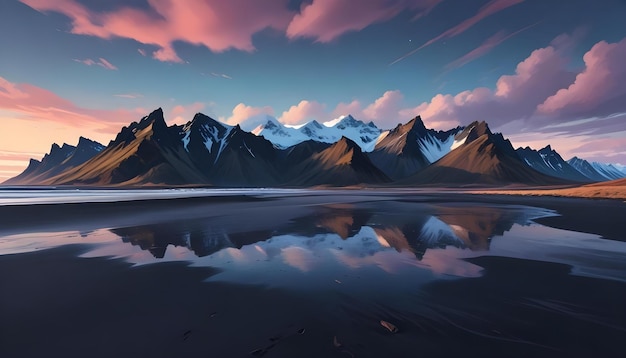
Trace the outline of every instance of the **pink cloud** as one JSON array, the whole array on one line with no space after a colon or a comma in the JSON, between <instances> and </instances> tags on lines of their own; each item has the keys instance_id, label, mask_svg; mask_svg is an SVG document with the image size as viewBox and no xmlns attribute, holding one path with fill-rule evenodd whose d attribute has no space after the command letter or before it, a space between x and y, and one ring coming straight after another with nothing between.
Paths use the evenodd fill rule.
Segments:
<instances>
[{"instance_id":1,"label":"pink cloud","mask_svg":"<svg viewBox=\"0 0 626 358\"><path fill-rule=\"evenodd\" d=\"M104 68L108 70L118 70L118 68L112 64L107 60L103 58L99 58L98 61L96 61L92 59L83 59L85 60L74 59L75 62L78 62L86 65L89 66L97 65Z\"/></svg>"},{"instance_id":2,"label":"pink cloud","mask_svg":"<svg viewBox=\"0 0 626 358\"><path fill-rule=\"evenodd\" d=\"M560 50L552 46L533 51L525 60L518 64L514 75L504 75L499 78L496 84L495 97L506 104L506 110L514 109L514 115L520 117L527 117L533 114L537 105L546 98L573 81L575 74L566 69L569 59L565 58Z\"/></svg>"},{"instance_id":3,"label":"pink cloud","mask_svg":"<svg viewBox=\"0 0 626 358\"><path fill-rule=\"evenodd\" d=\"M614 158L610 161L619 161L624 162L626 159L626 147L624 138L619 138L603 137L599 138L595 137L591 137L577 144L581 144L572 150L576 153L580 153L578 155L590 160L596 160L595 158L599 158L597 160L602 161L607 160L601 158ZM617 156L619 159L615 160Z\"/></svg>"},{"instance_id":4,"label":"pink cloud","mask_svg":"<svg viewBox=\"0 0 626 358\"><path fill-rule=\"evenodd\" d=\"M234 125L238 124L246 128L251 129L261 123L258 122L265 122L267 116L274 116L274 111L270 106L260 107L247 106L244 103L240 103L233 108L231 116L227 118L220 118L220 120L230 125Z\"/></svg>"},{"instance_id":5,"label":"pink cloud","mask_svg":"<svg viewBox=\"0 0 626 358\"><path fill-rule=\"evenodd\" d=\"M171 118L166 121L173 124L183 124L191 120L196 113L200 112L206 108L206 104L202 102L197 102L187 105L177 105L172 108L168 117L167 115L166 118Z\"/></svg>"},{"instance_id":6,"label":"pink cloud","mask_svg":"<svg viewBox=\"0 0 626 358\"><path fill-rule=\"evenodd\" d=\"M51 11L61 13L69 17L72 22L72 33L108 39L113 38L129 38L146 45L153 45L159 47L152 54L156 60L171 62L183 62L173 47L173 42L182 41L197 45L204 46L214 52L221 52L231 49L253 51L252 35L268 28L284 31L293 15L287 8L288 0L232 0L228 1L216 0L191 0L185 1L163 0L147 0L150 9L142 9L126 7L107 12L95 12L75 0L50 1L46 0L20 0L25 4L39 11Z\"/></svg>"},{"instance_id":7,"label":"pink cloud","mask_svg":"<svg viewBox=\"0 0 626 358\"><path fill-rule=\"evenodd\" d=\"M361 30L372 24L385 21L394 17L404 10L409 9L418 12L416 17L428 12L443 0L370 0L366 1L360 0L313 0L312 2L303 5L300 14L295 15L289 24L286 33L289 38L307 37L315 38L317 42L329 42L347 32Z\"/></svg>"},{"instance_id":8,"label":"pink cloud","mask_svg":"<svg viewBox=\"0 0 626 358\"><path fill-rule=\"evenodd\" d=\"M495 91L485 88L477 88L461 92L455 95L449 94L437 94L429 102L425 102L410 111L418 113L429 123L469 123L476 120L487 120L495 128L517 120L541 126L549 125L553 120L548 117L535 115L537 106L550 96L571 83L576 75L567 69L568 60L559 49L552 46L548 46L534 51L523 61L518 64L514 74L501 76L497 81Z\"/></svg>"},{"instance_id":9,"label":"pink cloud","mask_svg":"<svg viewBox=\"0 0 626 358\"><path fill-rule=\"evenodd\" d=\"M479 9L476 14L428 41L419 47L400 57L391 63L391 65L403 60L426 47L445 38L449 38L454 37L464 32L484 19L505 9L520 3L525 0L491 0L491 1Z\"/></svg>"},{"instance_id":10,"label":"pink cloud","mask_svg":"<svg viewBox=\"0 0 626 358\"><path fill-rule=\"evenodd\" d=\"M364 117L362 110L362 105L360 101L355 99L349 103L345 103L343 102L339 103L333 111L332 114L333 117L336 118L342 115L347 115L349 114L353 116L358 119Z\"/></svg>"},{"instance_id":11,"label":"pink cloud","mask_svg":"<svg viewBox=\"0 0 626 358\"><path fill-rule=\"evenodd\" d=\"M617 132L609 135L596 135L592 136L586 135L562 134L557 133L555 134L547 135L543 132L530 132L511 134L505 133L515 147L524 147L529 146L536 149L542 148L549 144L566 160L576 156L589 160L594 161L610 163L626 163L626 147L624 144L626 140L626 134L622 129L621 133Z\"/></svg>"},{"instance_id":12,"label":"pink cloud","mask_svg":"<svg viewBox=\"0 0 626 358\"><path fill-rule=\"evenodd\" d=\"M36 158L38 159L42 157L44 153L42 152L37 153L33 152L20 152L8 151L0 150L0 183L8 179L17 175L25 169L31 158Z\"/></svg>"},{"instance_id":13,"label":"pink cloud","mask_svg":"<svg viewBox=\"0 0 626 358\"><path fill-rule=\"evenodd\" d=\"M385 92L371 103L364 106L362 102L356 99L349 103L339 103L332 112L332 116L336 118L342 115L352 114L356 118L365 121L373 121L379 126L383 128L392 128L400 122L403 122L415 116L408 113L408 109L404 108L404 95L398 90L390 90Z\"/></svg>"},{"instance_id":14,"label":"pink cloud","mask_svg":"<svg viewBox=\"0 0 626 358\"><path fill-rule=\"evenodd\" d=\"M284 111L279 119L281 123L295 125L304 123L314 119L320 121L324 121L328 118L325 112L325 105L315 101L303 100L296 105L292 106L286 111Z\"/></svg>"},{"instance_id":15,"label":"pink cloud","mask_svg":"<svg viewBox=\"0 0 626 358\"><path fill-rule=\"evenodd\" d=\"M365 108L363 112L366 120L376 120L378 123L392 125L397 124L398 120L398 113L401 107L404 96L402 94L399 90L390 90L392 91L387 91L379 98Z\"/></svg>"},{"instance_id":16,"label":"pink cloud","mask_svg":"<svg viewBox=\"0 0 626 358\"><path fill-rule=\"evenodd\" d=\"M3 127L0 133L0 159L4 161L0 175L0 180L17 175L27 166L29 158L41 158L44 153L49 150L51 143L75 143L81 135L101 142L105 144L125 125L142 117L147 111L138 109L134 110L122 109L110 110L92 109L81 107L45 89L29 84L13 83L4 78L0 77L0 121Z\"/></svg>"},{"instance_id":17,"label":"pink cloud","mask_svg":"<svg viewBox=\"0 0 626 358\"><path fill-rule=\"evenodd\" d=\"M626 112L626 69L624 65L626 58L626 38L616 43L598 42L583 57L585 67L583 71L577 75L575 80L568 88L563 88L548 98L538 107L538 111L542 114L564 116L589 116L608 115L621 112Z\"/></svg>"},{"instance_id":18,"label":"pink cloud","mask_svg":"<svg viewBox=\"0 0 626 358\"><path fill-rule=\"evenodd\" d=\"M563 55L571 46L572 37L560 36L550 46L533 51L526 59L518 64L514 74L501 76L497 81L495 89L477 88L455 94L437 94L431 100L413 108L401 109L400 114L420 114L428 127L435 128L442 123L455 123L466 124L476 120L487 120L493 129L503 131L517 145L539 148L551 144L566 157L577 155L600 161L616 161L623 162L626 158L626 130L624 126L626 115L626 73L622 63L626 55L626 39L612 45L603 41L593 46L584 56L585 67L578 75L568 69L569 59ZM599 137L608 135L610 139L604 140Z\"/></svg>"},{"instance_id":19,"label":"pink cloud","mask_svg":"<svg viewBox=\"0 0 626 358\"><path fill-rule=\"evenodd\" d=\"M109 110L89 109L78 106L48 90L28 84L14 84L0 76L0 110L12 113L14 117L24 120L41 121L48 121L67 126L84 126L92 128L98 128L113 134L117 132L119 124L127 124L135 120L143 114L135 110L120 109L116 110Z\"/></svg>"},{"instance_id":20,"label":"pink cloud","mask_svg":"<svg viewBox=\"0 0 626 358\"><path fill-rule=\"evenodd\" d=\"M336 118L342 115L352 114L355 118L366 121L374 121L380 128L387 129L395 127L399 123L404 123L415 116L420 115L423 117L436 113L451 96L446 97L439 95L434 98L435 105L429 106L425 103L416 107L406 107L404 100L404 95L398 90L390 90L363 108L362 102L358 100L354 100L349 103L339 103L332 112L332 117ZM449 129L460 124L457 119L451 120L425 120L427 127L437 129Z\"/></svg>"}]
</instances>

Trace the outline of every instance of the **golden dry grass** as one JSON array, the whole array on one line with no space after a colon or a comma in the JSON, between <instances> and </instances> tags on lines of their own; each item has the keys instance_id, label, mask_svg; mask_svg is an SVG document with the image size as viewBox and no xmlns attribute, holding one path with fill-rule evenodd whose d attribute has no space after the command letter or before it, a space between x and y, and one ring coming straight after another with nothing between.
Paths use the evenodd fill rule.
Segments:
<instances>
[{"instance_id":1,"label":"golden dry grass","mask_svg":"<svg viewBox=\"0 0 626 358\"><path fill-rule=\"evenodd\" d=\"M570 188L550 189L527 189L497 190L473 191L474 193L489 194L521 195L530 196L550 196L569 197L592 198L617 199L626 200L626 182L622 181L625 184L612 182L600 183Z\"/></svg>"}]
</instances>

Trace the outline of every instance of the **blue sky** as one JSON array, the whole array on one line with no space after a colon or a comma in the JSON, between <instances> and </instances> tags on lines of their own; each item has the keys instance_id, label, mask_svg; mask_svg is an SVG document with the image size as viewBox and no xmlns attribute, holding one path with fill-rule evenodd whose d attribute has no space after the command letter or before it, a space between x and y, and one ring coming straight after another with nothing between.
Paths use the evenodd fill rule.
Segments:
<instances>
[{"instance_id":1,"label":"blue sky","mask_svg":"<svg viewBox=\"0 0 626 358\"><path fill-rule=\"evenodd\" d=\"M613 0L462 0L235 0L226 2L215 0L109 0L4 0L0 5L0 118L3 128L0 135L0 178L23 169L29 156L41 156L53 141L75 143L81 134L106 143L124 125L143 116L155 108L163 107L169 123L184 123L199 111L226 122L250 127L259 115L270 114L285 123L296 124L315 119L323 122L348 113L386 129L420 114L428 127L444 129L482 119L511 139L515 145L530 145L537 148L550 143L566 157L577 155L594 160L626 163L626 71L621 63L626 62L626 1ZM15 138L14 130L27 130L31 139Z\"/></svg>"}]
</instances>

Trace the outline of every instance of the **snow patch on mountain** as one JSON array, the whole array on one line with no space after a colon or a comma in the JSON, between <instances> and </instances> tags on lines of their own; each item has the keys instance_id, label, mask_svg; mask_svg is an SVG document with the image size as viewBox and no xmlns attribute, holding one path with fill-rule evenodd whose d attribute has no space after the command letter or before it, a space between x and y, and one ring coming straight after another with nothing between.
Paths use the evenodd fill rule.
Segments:
<instances>
[{"instance_id":1,"label":"snow patch on mountain","mask_svg":"<svg viewBox=\"0 0 626 358\"><path fill-rule=\"evenodd\" d=\"M467 128L460 134L453 137L454 139L452 144L450 148L450 152L451 151L459 147L465 143L469 135L469 134L475 125L473 124Z\"/></svg>"},{"instance_id":2,"label":"snow patch on mountain","mask_svg":"<svg viewBox=\"0 0 626 358\"><path fill-rule=\"evenodd\" d=\"M221 154L228 143L228 139L232 131L233 127L228 126L224 126L227 127L226 130L224 137L219 138L219 133L217 130L212 134L214 134L214 138L216 137L218 143L219 143L219 147L218 152L215 159L215 163L217 162ZM206 141L210 140L208 137ZM207 145L207 142L205 142L205 145Z\"/></svg>"},{"instance_id":3,"label":"snow patch on mountain","mask_svg":"<svg viewBox=\"0 0 626 358\"><path fill-rule=\"evenodd\" d=\"M188 146L191 139L192 131L197 130L199 132L202 142L209 153L212 152L214 144L218 144L218 152L215 161L216 163L219 158L221 153L228 143L228 139L234 128L235 127L216 121L211 121L210 124L194 125L193 121L183 127L183 134L182 141L184 149L189 152Z\"/></svg>"},{"instance_id":4,"label":"snow patch on mountain","mask_svg":"<svg viewBox=\"0 0 626 358\"><path fill-rule=\"evenodd\" d=\"M626 175L626 165L624 165L617 163L618 164L613 164L613 166L625 175Z\"/></svg>"},{"instance_id":5,"label":"snow patch on mountain","mask_svg":"<svg viewBox=\"0 0 626 358\"><path fill-rule=\"evenodd\" d=\"M620 179L626 177L626 174L621 171L615 167L611 164L595 162L590 163L594 169L603 176L610 180Z\"/></svg>"},{"instance_id":6,"label":"snow patch on mountain","mask_svg":"<svg viewBox=\"0 0 626 358\"><path fill-rule=\"evenodd\" d=\"M584 175L595 181L602 181L620 179L626 177L626 173L621 171L611 164L602 163L596 162L589 162L586 160L576 157L574 157L567 161L573 167Z\"/></svg>"},{"instance_id":7,"label":"snow patch on mountain","mask_svg":"<svg viewBox=\"0 0 626 358\"><path fill-rule=\"evenodd\" d=\"M186 131L184 137L182 139L184 149L188 152L188 145L190 141L190 131Z\"/></svg>"},{"instance_id":8,"label":"snow patch on mountain","mask_svg":"<svg viewBox=\"0 0 626 358\"><path fill-rule=\"evenodd\" d=\"M424 155L429 162L433 163L440 159L451 151L453 146L455 142L454 134L453 134L443 141L442 141L430 135L424 138L419 138L418 142L420 150Z\"/></svg>"},{"instance_id":9,"label":"snow patch on mountain","mask_svg":"<svg viewBox=\"0 0 626 358\"><path fill-rule=\"evenodd\" d=\"M342 120L347 116L343 115L339 117L329 121L323 123L324 126L329 127L333 127L339 123Z\"/></svg>"},{"instance_id":10,"label":"snow patch on mountain","mask_svg":"<svg viewBox=\"0 0 626 358\"><path fill-rule=\"evenodd\" d=\"M249 153L253 158L257 158L256 157L253 153L252 151L248 146L244 140L243 143L243 144Z\"/></svg>"}]
</instances>

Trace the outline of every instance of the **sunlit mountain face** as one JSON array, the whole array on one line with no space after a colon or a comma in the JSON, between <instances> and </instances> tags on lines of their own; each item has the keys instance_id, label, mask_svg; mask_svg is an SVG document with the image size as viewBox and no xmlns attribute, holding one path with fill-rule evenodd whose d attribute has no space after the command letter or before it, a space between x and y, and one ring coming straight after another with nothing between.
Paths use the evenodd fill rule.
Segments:
<instances>
[{"instance_id":1,"label":"sunlit mountain face","mask_svg":"<svg viewBox=\"0 0 626 358\"><path fill-rule=\"evenodd\" d=\"M107 147L81 137L78 146L52 144L51 151L40 160L33 159L22 173L6 181L4 185L149 186L277 187L354 186L457 186L476 185L487 186L526 185L539 186L581 184L597 181L618 180L626 175L610 164L592 163L574 158L571 165L549 146L539 151L528 148L514 150L510 141L500 133L493 133L485 121L471 123L466 127L457 127L444 131L426 129L420 115L403 124L399 124L392 130L382 132L372 123L366 124L349 116L323 125L315 122L296 128L283 126L270 119L265 126L280 134L285 130L301 133L287 143L273 134L265 137L264 130L247 132L238 125L229 126L199 112L183 126L167 125L161 107L136 122L123 127Z\"/></svg>"}]
</instances>

